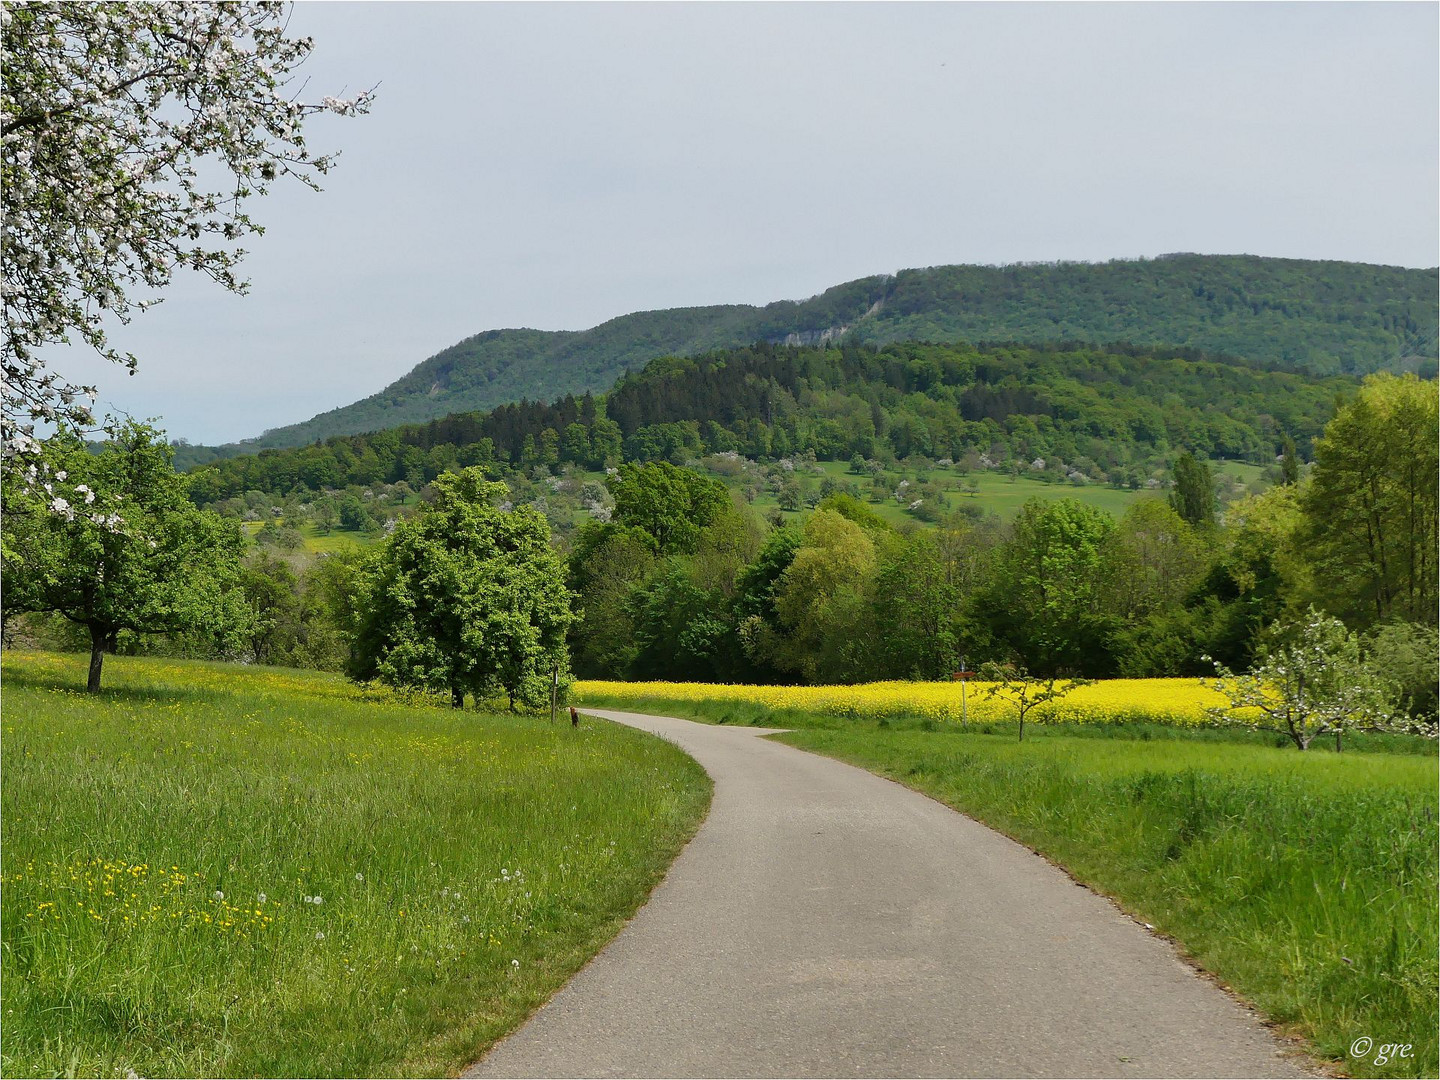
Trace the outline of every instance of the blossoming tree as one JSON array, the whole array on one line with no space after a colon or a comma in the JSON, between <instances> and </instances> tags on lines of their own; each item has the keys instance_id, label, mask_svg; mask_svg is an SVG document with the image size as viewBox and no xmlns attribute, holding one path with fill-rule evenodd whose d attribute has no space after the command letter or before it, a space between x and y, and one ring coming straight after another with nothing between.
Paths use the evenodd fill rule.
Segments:
<instances>
[{"instance_id":1,"label":"blossoming tree","mask_svg":"<svg viewBox=\"0 0 1440 1080\"><path fill-rule=\"evenodd\" d=\"M48 440L44 450L50 478L30 477L50 498L48 505L31 500L15 500L7 486L3 510L4 588L0 595L0 611L5 617L34 612L55 612L88 629L92 644L88 690L99 691L105 651L114 649L120 632L161 633L201 629L221 637L239 632L249 619L243 592L237 587L243 541L235 524L194 506L187 497L188 478L173 472L171 450L157 430L134 422L109 430L110 440L101 454L91 454L78 436L65 431ZM77 501L54 493L62 483Z\"/></svg>"},{"instance_id":2,"label":"blossoming tree","mask_svg":"<svg viewBox=\"0 0 1440 1080\"><path fill-rule=\"evenodd\" d=\"M136 358L111 346L105 334L106 319L123 322L152 303L178 267L189 267L231 291L244 292L247 284L236 273L242 237L262 230L246 211L247 202L280 177L292 177L314 189L334 157L311 154L301 130L306 117L320 110L350 115L367 111L371 93L304 104L293 95L292 76L314 47L311 39L286 37L287 5L275 2L37 2L0 6L0 180L6 193L0 245L5 336L0 358L3 455L10 472L40 458L34 424L88 427L96 390L74 385L53 370L44 349L79 342L134 371Z\"/></svg>"},{"instance_id":3,"label":"blossoming tree","mask_svg":"<svg viewBox=\"0 0 1440 1080\"><path fill-rule=\"evenodd\" d=\"M1354 730L1431 732L1397 714L1394 705L1397 690L1364 663L1359 638L1339 621L1312 608L1298 625L1280 630L1277 642L1264 650L1249 672L1238 675L1216 662L1218 678L1209 684L1228 699L1228 705L1208 710L1216 721L1236 723L1285 735L1300 750L1307 750L1315 737L1334 734L1339 751L1343 733Z\"/></svg>"}]
</instances>

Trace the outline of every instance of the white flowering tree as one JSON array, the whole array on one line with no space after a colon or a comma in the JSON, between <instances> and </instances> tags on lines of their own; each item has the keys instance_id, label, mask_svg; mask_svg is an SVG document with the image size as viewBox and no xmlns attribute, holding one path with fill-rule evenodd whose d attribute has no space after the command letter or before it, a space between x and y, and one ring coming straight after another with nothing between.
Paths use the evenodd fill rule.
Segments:
<instances>
[{"instance_id":1,"label":"white flowering tree","mask_svg":"<svg viewBox=\"0 0 1440 1080\"><path fill-rule=\"evenodd\" d=\"M5 196L0 242L5 337L0 359L3 378L3 453L9 474L39 456L34 425L91 426L95 388L73 385L53 370L42 352L51 345L82 343L133 371L137 359L110 346L104 329L107 318L123 323L152 303L178 267L189 267L231 291L244 292L247 284L236 274L243 236L262 230L246 211L247 201L284 176L314 188L334 158L310 153L301 130L305 117L320 110L350 115L367 111L371 93L304 104L295 95L294 72L312 50L312 39L286 37L287 5L274 2L70 2L46 0L0 5L3 76L0 80L0 178Z\"/></svg>"},{"instance_id":2,"label":"white flowering tree","mask_svg":"<svg viewBox=\"0 0 1440 1080\"><path fill-rule=\"evenodd\" d=\"M143 634L201 630L223 640L243 633L249 619L244 592L237 587L244 542L236 525L211 512L198 510L187 497L189 478L173 472L171 450L157 430L134 422L110 430L105 450L92 455L78 436L66 430L45 441L45 473L33 461L25 470L47 498L43 501L23 498L24 486L5 486L0 528L3 532L3 588L0 592L0 615L7 619L26 613L54 612L88 629L92 644L88 690L99 691L104 654L114 650L122 630Z\"/></svg>"},{"instance_id":3,"label":"white flowering tree","mask_svg":"<svg viewBox=\"0 0 1440 1080\"><path fill-rule=\"evenodd\" d=\"M1237 675L1217 661L1217 679L1207 684L1225 696L1229 705L1208 710L1214 719L1283 734L1302 752L1319 736L1334 734L1338 751L1345 731L1422 731L1394 708L1396 689L1363 663L1360 639L1338 620L1311 608L1299 624L1271 632L1275 642L1264 650L1249 672Z\"/></svg>"}]
</instances>

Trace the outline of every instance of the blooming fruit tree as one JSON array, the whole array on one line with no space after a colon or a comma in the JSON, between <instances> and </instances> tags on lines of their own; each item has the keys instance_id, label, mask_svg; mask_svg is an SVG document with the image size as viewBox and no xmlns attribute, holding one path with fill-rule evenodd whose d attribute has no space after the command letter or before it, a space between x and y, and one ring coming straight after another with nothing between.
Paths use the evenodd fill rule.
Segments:
<instances>
[{"instance_id":1,"label":"blooming fruit tree","mask_svg":"<svg viewBox=\"0 0 1440 1080\"><path fill-rule=\"evenodd\" d=\"M134 422L110 428L105 449L93 455L78 436L66 430L46 441L44 453L52 484L66 484L76 501L54 494L48 506L15 497L13 489L6 487L2 514L4 590L0 592L0 617L51 611L87 629L92 643L88 690L99 691L105 651L114 651L121 631L143 634L201 632L223 641L241 634L251 618L243 591L238 588L243 541L236 525L193 505L188 497L188 478L173 471L171 449L157 430Z\"/></svg>"},{"instance_id":2,"label":"blooming fruit tree","mask_svg":"<svg viewBox=\"0 0 1440 1080\"><path fill-rule=\"evenodd\" d=\"M1343 732L1357 730L1430 732L1425 726L1396 715L1394 704L1397 691L1363 662L1359 638L1338 620L1311 608L1300 624L1276 632L1277 642L1264 650L1249 672L1238 675L1216 662L1218 679L1209 684L1228 699L1229 705L1209 710L1214 719L1283 734L1300 750L1306 750L1317 736L1334 734L1338 750Z\"/></svg>"},{"instance_id":3,"label":"blooming fruit tree","mask_svg":"<svg viewBox=\"0 0 1440 1080\"><path fill-rule=\"evenodd\" d=\"M296 69L312 51L311 38L285 36L288 5L275 2L45 2L0 5L0 179L5 195L0 244L5 335L0 361L3 378L3 454L8 464L39 453L33 425L89 426L95 389L72 385L51 368L42 351L48 346L80 342L133 371L137 359L110 346L104 329L107 318L123 322L152 303L178 266L191 268L231 291L244 292L247 284L236 275L242 237L262 230L246 211L247 201L281 177L293 177L313 189L334 158L311 153L301 132L304 119L319 110L351 115L367 111L371 92L309 104L296 100L291 83Z\"/></svg>"}]
</instances>

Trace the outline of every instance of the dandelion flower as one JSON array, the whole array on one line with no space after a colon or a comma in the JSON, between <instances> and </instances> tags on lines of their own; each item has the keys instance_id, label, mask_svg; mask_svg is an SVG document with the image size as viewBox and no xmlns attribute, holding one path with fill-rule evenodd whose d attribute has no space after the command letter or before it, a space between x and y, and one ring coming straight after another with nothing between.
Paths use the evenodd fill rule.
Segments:
<instances>
[{"instance_id":1,"label":"dandelion flower","mask_svg":"<svg viewBox=\"0 0 1440 1080\"><path fill-rule=\"evenodd\" d=\"M258 903L263 904L267 901L267 896L264 892L260 892L257 897Z\"/></svg>"},{"instance_id":2,"label":"dandelion flower","mask_svg":"<svg viewBox=\"0 0 1440 1080\"><path fill-rule=\"evenodd\" d=\"M224 893L220 890L215 890L214 896L217 901L224 899Z\"/></svg>"},{"instance_id":3,"label":"dandelion flower","mask_svg":"<svg viewBox=\"0 0 1440 1080\"><path fill-rule=\"evenodd\" d=\"M319 941L323 941L325 937L324 931L317 931L315 936L315 940Z\"/></svg>"},{"instance_id":4,"label":"dandelion flower","mask_svg":"<svg viewBox=\"0 0 1440 1080\"><path fill-rule=\"evenodd\" d=\"M512 968L517 969L520 967L520 962L516 959L512 959L511 964Z\"/></svg>"},{"instance_id":5,"label":"dandelion flower","mask_svg":"<svg viewBox=\"0 0 1440 1080\"><path fill-rule=\"evenodd\" d=\"M362 873L357 872L355 875L355 881L363 881L364 878Z\"/></svg>"}]
</instances>

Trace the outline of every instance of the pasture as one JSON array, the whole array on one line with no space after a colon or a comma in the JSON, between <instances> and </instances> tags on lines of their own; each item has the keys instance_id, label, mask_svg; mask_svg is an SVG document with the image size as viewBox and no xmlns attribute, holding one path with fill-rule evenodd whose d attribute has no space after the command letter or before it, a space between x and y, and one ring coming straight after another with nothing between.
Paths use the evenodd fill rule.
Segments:
<instances>
[{"instance_id":1,"label":"pasture","mask_svg":"<svg viewBox=\"0 0 1440 1080\"><path fill-rule=\"evenodd\" d=\"M521 1021L620 929L695 829L709 801L709 780L691 760L659 740L609 724L551 725L547 718L461 713L355 688L338 677L290 670L116 657L107 664L105 693L85 695L83 657L6 653L3 731L3 845L0 849L0 946L3 950L3 1073L8 1075L444 1075L465 1064Z\"/></svg>"}]
</instances>

